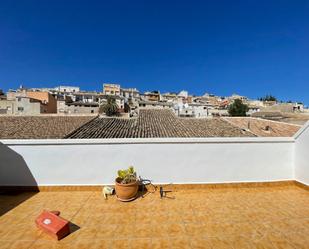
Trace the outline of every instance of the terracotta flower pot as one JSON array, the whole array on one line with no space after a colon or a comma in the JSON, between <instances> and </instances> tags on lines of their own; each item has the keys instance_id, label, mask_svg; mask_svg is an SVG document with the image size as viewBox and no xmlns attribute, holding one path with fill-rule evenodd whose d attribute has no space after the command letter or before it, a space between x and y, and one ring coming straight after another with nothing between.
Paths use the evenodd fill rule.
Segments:
<instances>
[{"instance_id":1,"label":"terracotta flower pot","mask_svg":"<svg viewBox=\"0 0 309 249\"><path fill-rule=\"evenodd\" d=\"M117 198L122 201L130 201L136 198L138 190L139 185L138 181L133 182L131 183L125 184L119 183L122 181L118 178L116 178L115 183L115 190Z\"/></svg>"}]
</instances>

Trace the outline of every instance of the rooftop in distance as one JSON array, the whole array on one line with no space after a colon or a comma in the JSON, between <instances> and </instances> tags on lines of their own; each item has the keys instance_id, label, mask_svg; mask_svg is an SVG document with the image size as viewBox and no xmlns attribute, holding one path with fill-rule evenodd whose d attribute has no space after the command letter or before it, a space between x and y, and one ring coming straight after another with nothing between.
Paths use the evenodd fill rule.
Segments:
<instances>
[{"instance_id":1,"label":"rooftop in distance","mask_svg":"<svg viewBox=\"0 0 309 249\"><path fill-rule=\"evenodd\" d=\"M94 118L94 116L0 116L0 139L52 139L63 138L67 134L73 131L88 122Z\"/></svg>"},{"instance_id":2,"label":"rooftop in distance","mask_svg":"<svg viewBox=\"0 0 309 249\"><path fill-rule=\"evenodd\" d=\"M302 126L279 122L253 118L213 118L209 119L183 118L176 117L174 113L170 110L162 110L146 109L140 111L137 118L100 117L92 116L6 116L0 117L0 139L42 139L50 138L54 139L65 138L137 138L192 137L254 137L258 136L263 137L292 137Z\"/></svg>"},{"instance_id":3,"label":"rooftop in distance","mask_svg":"<svg viewBox=\"0 0 309 249\"><path fill-rule=\"evenodd\" d=\"M232 125L222 119L195 119L177 118L171 110L140 110L138 118L129 119L113 118L101 118L99 117L84 125L77 129L65 138L141 138L164 137L236 137L255 136L250 133Z\"/></svg>"}]
</instances>

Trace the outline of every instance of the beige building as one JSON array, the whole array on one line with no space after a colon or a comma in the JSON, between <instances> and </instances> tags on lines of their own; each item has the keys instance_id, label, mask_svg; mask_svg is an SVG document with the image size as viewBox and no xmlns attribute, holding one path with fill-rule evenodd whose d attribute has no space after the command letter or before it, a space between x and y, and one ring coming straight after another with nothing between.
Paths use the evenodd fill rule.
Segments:
<instances>
[{"instance_id":1,"label":"beige building","mask_svg":"<svg viewBox=\"0 0 309 249\"><path fill-rule=\"evenodd\" d=\"M172 109L173 111L174 104L170 102L166 102L150 101L139 101L139 108L142 109Z\"/></svg>"},{"instance_id":2,"label":"beige building","mask_svg":"<svg viewBox=\"0 0 309 249\"><path fill-rule=\"evenodd\" d=\"M46 92L28 91L26 92L26 96L32 99L34 99L42 102L42 109L41 113L57 113L57 102L56 100L50 93Z\"/></svg>"},{"instance_id":3,"label":"beige building","mask_svg":"<svg viewBox=\"0 0 309 249\"><path fill-rule=\"evenodd\" d=\"M160 92L156 91L151 91L153 92L145 92L143 96L143 100L148 101L160 101L161 99L161 97Z\"/></svg>"},{"instance_id":4,"label":"beige building","mask_svg":"<svg viewBox=\"0 0 309 249\"><path fill-rule=\"evenodd\" d=\"M103 93L106 95L110 95L119 96L120 94L120 85L118 84L103 84Z\"/></svg>"},{"instance_id":5,"label":"beige building","mask_svg":"<svg viewBox=\"0 0 309 249\"><path fill-rule=\"evenodd\" d=\"M98 114L99 109L99 105L98 103L82 102L76 102L66 103L65 100L58 100L57 103L57 113L62 114Z\"/></svg>"},{"instance_id":6,"label":"beige building","mask_svg":"<svg viewBox=\"0 0 309 249\"><path fill-rule=\"evenodd\" d=\"M0 101L0 114L11 115L36 115L40 114L43 110L44 106L41 102L41 101L24 96L25 94L18 93L17 96L12 93L8 93L8 98L1 98Z\"/></svg>"},{"instance_id":7,"label":"beige building","mask_svg":"<svg viewBox=\"0 0 309 249\"><path fill-rule=\"evenodd\" d=\"M51 94L47 92L33 91L28 91L25 89L20 89L16 91L11 91L7 93L7 101L11 101L12 105L12 111L7 111L8 114L29 115L35 115L47 113L57 113L57 102L55 98Z\"/></svg>"},{"instance_id":8,"label":"beige building","mask_svg":"<svg viewBox=\"0 0 309 249\"><path fill-rule=\"evenodd\" d=\"M304 105L299 103L280 103L270 106L268 106L264 108L260 109L264 112L280 112L285 113L304 112Z\"/></svg>"},{"instance_id":9,"label":"beige building","mask_svg":"<svg viewBox=\"0 0 309 249\"><path fill-rule=\"evenodd\" d=\"M14 114L15 108L15 101L11 100L3 99L5 98L0 98L0 114L6 114L10 115Z\"/></svg>"},{"instance_id":10,"label":"beige building","mask_svg":"<svg viewBox=\"0 0 309 249\"><path fill-rule=\"evenodd\" d=\"M15 102L16 104L15 109L15 113L13 114L22 115L38 115L44 112L44 106L41 101L27 97L18 97Z\"/></svg>"}]
</instances>

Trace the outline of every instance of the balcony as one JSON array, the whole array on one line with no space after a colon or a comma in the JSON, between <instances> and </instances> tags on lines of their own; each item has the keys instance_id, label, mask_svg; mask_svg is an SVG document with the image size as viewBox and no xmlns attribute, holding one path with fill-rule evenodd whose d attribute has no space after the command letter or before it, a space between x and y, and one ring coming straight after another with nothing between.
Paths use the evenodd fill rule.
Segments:
<instances>
[{"instance_id":1,"label":"balcony","mask_svg":"<svg viewBox=\"0 0 309 249\"><path fill-rule=\"evenodd\" d=\"M294 137L190 138L82 139L0 140L0 182L2 193L0 197L0 238L1 248L235 248L308 248L309 220L309 153L309 124L306 124ZM124 203L117 201L114 196L105 201L101 193L101 185L113 184L116 170L133 164L140 175L151 180L157 185L173 184L166 187L172 191L168 194L170 198L161 198L157 190L154 194L151 188L145 195L132 202ZM72 234L57 243L35 228L34 219L44 209L62 211L61 216L71 221Z\"/></svg>"}]
</instances>

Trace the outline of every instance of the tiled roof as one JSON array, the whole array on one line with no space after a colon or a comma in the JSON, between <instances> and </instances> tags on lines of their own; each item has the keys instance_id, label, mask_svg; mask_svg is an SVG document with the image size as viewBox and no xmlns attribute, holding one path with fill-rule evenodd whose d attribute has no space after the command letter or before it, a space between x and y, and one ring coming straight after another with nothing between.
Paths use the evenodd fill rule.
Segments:
<instances>
[{"instance_id":1,"label":"tiled roof","mask_svg":"<svg viewBox=\"0 0 309 249\"><path fill-rule=\"evenodd\" d=\"M257 136L264 137L290 137L294 135L301 127L302 126L291 124L289 124L281 122L262 119L257 118L241 117L231 117L229 118L223 118L226 120L237 127L248 130Z\"/></svg>"},{"instance_id":2,"label":"tiled roof","mask_svg":"<svg viewBox=\"0 0 309 249\"><path fill-rule=\"evenodd\" d=\"M139 117L134 119L114 118L97 118L68 135L67 138L140 138L163 137L235 137L254 136L254 135L230 124L222 119L197 119L177 118L171 110L156 110L152 109L150 110L140 110Z\"/></svg>"},{"instance_id":3,"label":"tiled roof","mask_svg":"<svg viewBox=\"0 0 309 249\"><path fill-rule=\"evenodd\" d=\"M0 139L35 139L62 138L69 133L88 122L94 118L93 116L2 116L0 119Z\"/></svg>"},{"instance_id":4,"label":"tiled roof","mask_svg":"<svg viewBox=\"0 0 309 249\"><path fill-rule=\"evenodd\" d=\"M284 115L281 112L277 111L259 111L261 112L256 112L252 114L252 117L262 118L265 117L265 118L270 117L281 117Z\"/></svg>"}]
</instances>

